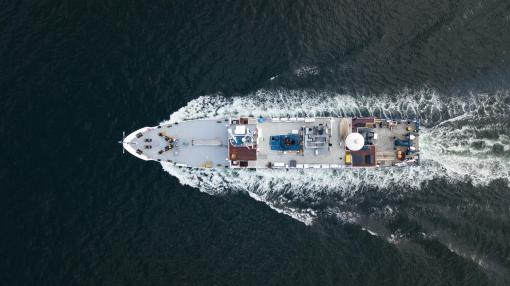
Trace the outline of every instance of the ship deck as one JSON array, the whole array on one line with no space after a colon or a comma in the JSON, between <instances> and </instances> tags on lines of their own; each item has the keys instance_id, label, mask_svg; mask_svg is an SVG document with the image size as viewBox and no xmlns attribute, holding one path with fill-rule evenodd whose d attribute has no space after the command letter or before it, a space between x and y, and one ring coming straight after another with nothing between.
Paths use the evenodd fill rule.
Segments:
<instances>
[{"instance_id":1,"label":"ship deck","mask_svg":"<svg viewBox=\"0 0 510 286\"><path fill-rule=\"evenodd\" d=\"M340 119L320 118L314 120L308 119L306 123L304 119L295 118L295 120L280 119L276 121L272 119L266 121L258 124L259 137L258 152L257 160L255 166L258 168L266 167L270 163L275 166L289 165L290 160L295 160L297 165L312 164L319 164L323 165L336 164L343 165L344 150L345 146L339 135L339 125ZM331 132L328 136L330 141L328 146L324 148L316 148L318 154L315 154L315 149L305 148L299 152L271 150L269 142L271 136L296 133L312 124L315 125L320 124L330 127Z\"/></svg>"},{"instance_id":2,"label":"ship deck","mask_svg":"<svg viewBox=\"0 0 510 286\"><path fill-rule=\"evenodd\" d=\"M249 166L253 166L257 168L266 168L270 162L273 167L282 167L289 168L291 160L295 161L297 168L339 168L346 167L345 157L346 153L345 138L352 132L357 131L357 126L352 127L354 121L350 118L317 118L313 119L295 118L269 119L262 123L258 123L259 141L257 150L258 154L256 162L249 162ZM396 152L399 150L404 151L405 147L399 147L394 145L394 139L405 140L405 134L409 133L407 128L416 126L414 122L400 121L395 121L396 124L390 128L379 124L373 124L371 129L377 136L372 145L368 150L350 152L352 156L363 156L369 154L373 154L375 163L371 164L358 163L363 167L368 167L377 165L382 166L392 166L396 161ZM269 142L271 136L296 133L303 128L320 125L319 124L330 127L329 140L329 147L322 149L318 149L316 154L313 149L304 148L303 152L295 152L271 150ZM419 151L419 141L416 140L415 146ZM341 128L340 125L346 125L347 128ZM362 121L363 126L366 123Z\"/></svg>"},{"instance_id":3,"label":"ship deck","mask_svg":"<svg viewBox=\"0 0 510 286\"><path fill-rule=\"evenodd\" d=\"M228 141L226 123L224 120L195 120L178 123L162 125L155 127L145 128L134 132L124 139L124 147L132 154L144 160L152 160L169 162L184 166L209 168L212 167L225 167L229 166L228 160ZM171 145L174 147L166 151L165 148L171 144L165 139L168 138L176 139ZM143 135L137 138L137 134ZM152 140L148 143L144 140ZM147 146L151 146L149 150Z\"/></svg>"},{"instance_id":4,"label":"ship deck","mask_svg":"<svg viewBox=\"0 0 510 286\"><path fill-rule=\"evenodd\" d=\"M215 120L194 120L143 128L132 133L123 140L124 148L135 156L144 160L166 161L181 166L205 168L220 167L243 168L334 168L357 167L373 167L418 164L419 148L419 125L416 121L394 120L383 120L372 118L249 118ZM292 151L285 148L274 148L271 136L293 136L300 141ZM346 147L346 137L353 132L363 134L365 140L363 148L357 152ZM409 147L396 145L395 140L410 142L409 137L413 133L412 146L416 148L416 152L409 152ZM397 159L397 152L406 156ZM246 131L247 136L237 133Z\"/></svg>"}]
</instances>

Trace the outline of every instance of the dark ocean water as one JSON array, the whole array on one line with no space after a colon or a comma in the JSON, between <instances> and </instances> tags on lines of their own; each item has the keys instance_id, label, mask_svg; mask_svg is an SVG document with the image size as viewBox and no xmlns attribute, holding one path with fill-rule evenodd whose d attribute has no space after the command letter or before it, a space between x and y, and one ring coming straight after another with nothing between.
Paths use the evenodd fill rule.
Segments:
<instances>
[{"instance_id":1,"label":"dark ocean water","mask_svg":"<svg viewBox=\"0 0 510 286\"><path fill-rule=\"evenodd\" d=\"M0 180L0 280L2 285L506 285L510 284L510 191L507 179L510 156L510 4L506 1L266 1L84 1L0 1L0 132L2 136ZM267 110L267 101L277 100L281 113L291 113L288 106L310 109L342 93L360 101L366 96L382 100L381 111L417 94L430 101L440 98L433 105L418 105L417 117L423 117L432 137L431 144L453 142L448 151L449 165L434 170L417 188L404 185L330 185L329 189L351 188L349 197L308 185L275 184L271 174L256 177L268 185L253 187L257 194L267 195L266 203L254 200L244 192L223 188L204 193L199 180L185 185L162 169L159 164L144 162L123 154L118 143L122 132L156 124L190 102L209 94L222 94L204 105L213 113L219 109L214 102L251 100ZM293 208L312 208L319 214L309 226L269 207L268 203L282 203L283 196ZM446 175L457 165L473 165L460 176ZM355 213L356 220L338 219L347 213ZM469 109L452 110L467 101ZM203 174L205 181L218 175ZM441 102L449 103L434 111ZM339 100L340 107L349 103Z\"/></svg>"}]
</instances>

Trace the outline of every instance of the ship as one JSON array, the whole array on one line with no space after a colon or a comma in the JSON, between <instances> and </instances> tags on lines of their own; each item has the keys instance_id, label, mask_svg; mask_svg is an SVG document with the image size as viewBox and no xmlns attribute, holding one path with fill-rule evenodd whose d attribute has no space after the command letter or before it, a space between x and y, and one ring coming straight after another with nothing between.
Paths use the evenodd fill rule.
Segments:
<instances>
[{"instance_id":1,"label":"ship","mask_svg":"<svg viewBox=\"0 0 510 286\"><path fill-rule=\"evenodd\" d=\"M419 165L420 159L420 120L398 120L373 117L258 117L237 117L235 118L205 119L188 120L180 122L162 123L157 126L142 128L131 133L120 141L126 151L138 158L147 161L164 162L178 167L199 168L268 169L325 169L398 167Z\"/></svg>"}]
</instances>

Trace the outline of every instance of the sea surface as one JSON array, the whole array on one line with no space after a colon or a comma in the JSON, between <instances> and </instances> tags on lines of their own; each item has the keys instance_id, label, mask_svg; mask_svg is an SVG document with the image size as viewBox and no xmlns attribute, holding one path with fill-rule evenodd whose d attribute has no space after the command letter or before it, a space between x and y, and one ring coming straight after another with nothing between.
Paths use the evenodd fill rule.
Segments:
<instances>
[{"instance_id":1,"label":"sea surface","mask_svg":"<svg viewBox=\"0 0 510 286\"><path fill-rule=\"evenodd\" d=\"M508 1L375 1L361 0L315 1L290 0L274 1L9 1L0 1L0 192L0 285L510 285L510 5ZM122 133L163 122L202 118L221 118L240 115L284 117L307 116L377 116L385 118L419 118L422 123L422 166L414 168L365 170L298 170L280 171L190 170L153 162L144 162L122 152Z\"/></svg>"}]
</instances>

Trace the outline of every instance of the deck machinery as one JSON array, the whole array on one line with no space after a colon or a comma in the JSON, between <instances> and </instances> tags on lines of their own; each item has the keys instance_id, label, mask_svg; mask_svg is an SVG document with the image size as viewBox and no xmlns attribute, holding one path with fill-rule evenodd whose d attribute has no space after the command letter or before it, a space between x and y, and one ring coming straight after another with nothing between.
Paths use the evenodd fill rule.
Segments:
<instances>
[{"instance_id":1,"label":"deck machinery","mask_svg":"<svg viewBox=\"0 0 510 286\"><path fill-rule=\"evenodd\" d=\"M298 118L238 117L216 120L193 120L142 128L130 134L121 141L125 149L136 157L145 160L163 161L179 166L197 168L297 168L301 169L312 168L334 169L360 167L406 166L419 164L419 120L403 120L381 119L373 117L354 117L344 118L332 117Z\"/></svg>"}]
</instances>

